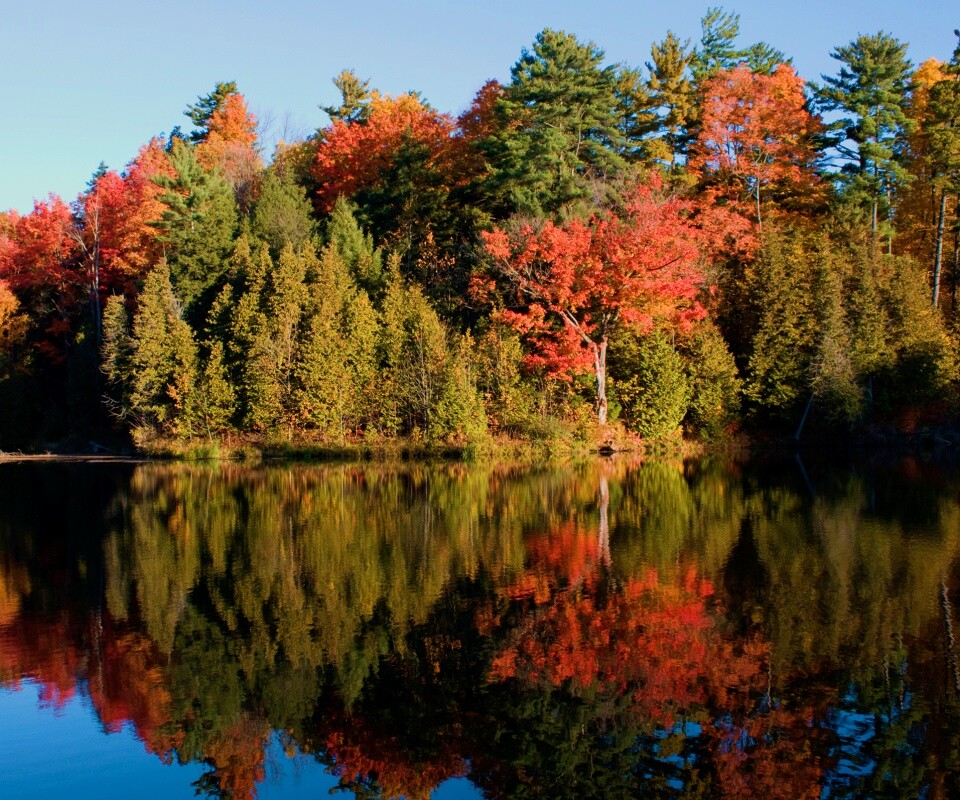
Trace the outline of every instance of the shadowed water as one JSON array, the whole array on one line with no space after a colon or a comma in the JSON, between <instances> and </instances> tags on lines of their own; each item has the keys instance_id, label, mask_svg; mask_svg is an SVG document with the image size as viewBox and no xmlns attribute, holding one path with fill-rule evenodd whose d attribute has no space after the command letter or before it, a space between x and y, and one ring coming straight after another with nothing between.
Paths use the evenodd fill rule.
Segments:
<instances>
[{"instance_id":1,"label":"shadowed water","mask_svg":"<svg viewBox=\"0 0 960 800\"><path fill-rule=\"evenodd\" d=\"M168 464L0 464L0 797L317 797L342 788L348 797L950 798L960 796L960 645L955 641L960 593L960 476L956 469L910 460L879 464L827 464L789 460L762 463L602 461L563 468L440 466L192 466Z\"/></svg>"}]
</instances>

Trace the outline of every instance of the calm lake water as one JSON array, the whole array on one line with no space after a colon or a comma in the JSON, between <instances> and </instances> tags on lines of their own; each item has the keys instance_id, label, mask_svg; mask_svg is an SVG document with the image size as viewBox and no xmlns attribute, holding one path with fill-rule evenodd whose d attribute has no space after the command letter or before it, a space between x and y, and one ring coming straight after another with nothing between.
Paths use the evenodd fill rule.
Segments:
<instances>
[{"instance_id":1,"label":"calm lake water","mask_svg":"<svg viewBox=\"0 0 960 800\"><path fill-rule=\"evenodd\" d=\"M785 459L761 463L609 461L552 469L461 466L191 466L164 464L0 464L0 798L320 798L335 790L357 798L958 798L960 793L960 472L913 459L852 465Z\"/></svg>"}]
</instances>

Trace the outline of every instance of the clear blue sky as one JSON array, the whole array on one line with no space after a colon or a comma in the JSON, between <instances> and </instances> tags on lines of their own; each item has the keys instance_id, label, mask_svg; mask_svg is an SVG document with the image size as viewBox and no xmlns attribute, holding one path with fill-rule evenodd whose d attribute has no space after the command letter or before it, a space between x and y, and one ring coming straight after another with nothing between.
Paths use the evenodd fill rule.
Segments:
<instances>
[{"instance_id":1,"label":"clear blue sky","mask_svg":"<svg viewBox=\"0 0 960 800\"><path fill-rule=\"evenodd\" d=\"M319 107L338 99L330 79L347 66L388 94L417 88L439 110L456 112L465 107L481 84L489 78L508 79L510 67L542 27L561 28L603 47L610 61L640 65L649 58L650 45L670 30L697 41L701 17L711 2L627 0L446 0L358 0L354 2L315 0L163 0L86 0L82 2L9 0L0 19L0 209L30 210L33 199L54 192L73 200L101 160L120 169L151 136L186 123L182 109L221 80L235 80L256 113L307 132L327 122ZM808 80L836 70L828 52L862 33L885 31L910 44L909 55L916 64L930 57L949 59L955 44L953 29L960 26L960 4L955 0L873 0L803 0L799 3L743 1L722 4L741 15L742 43L765 40L784 51Z\"/></svg>"}]
</instances>

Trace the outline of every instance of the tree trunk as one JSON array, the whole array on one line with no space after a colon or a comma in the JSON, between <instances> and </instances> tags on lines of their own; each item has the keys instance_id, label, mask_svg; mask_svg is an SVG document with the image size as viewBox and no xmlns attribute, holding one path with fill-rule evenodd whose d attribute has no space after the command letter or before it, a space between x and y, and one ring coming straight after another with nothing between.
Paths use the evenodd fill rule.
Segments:
<instances>
[{"instance_id":1,"label":"tree trunk","mask_svg":"<svg viewBox=\"0 0 960 800\"><path fill-rule=\"evenodd\" d=\"M92 268L91 295L91 302L95 326L96 341L98 353L102 344L102 313L100 299L99 249L99 245L96 243L93 255Z\"/></svg>"},{"instance_id":2,"label":"tree trunk","mask_svg":"<svg viewBox=\"0 0 960 800\"><path fill-rule=\"evenodd\" d=\"M598 546L601 561L608 569L611 564L611 559L609 533L609 510L610 496L607 475L601 475L599 490L599 513Z\"/></svg>"},{"instance_id":3,"label":"tree trunk","mask_svg":"<svg viewBox=\"0 0 960 800\"><path fill-rule=\"evenodd\" d=\"M762 231L761 209L760 194L760 182L758 178L756 182L755 195L756 210L758 225L758 229Z\"/></svg>"},{"instance_id":4,"label":"tree trunk","mask_svg":"<svg viewBox=\"0 0 960 800\"><path fill-rule=\"evenodd\" d=\"M892 238L893 234L892 219L892 210L893 206L892 199L892 189L889 177L887 178L887 212L888 234L888 255L892 255Z\"/></svg>"},{"instance_id":5,"label":"tree trunk","mask_svg":"<svg viewBox=\"0 0 960 800\"><path fill-rule=\"evenodd\" d=\"M939 301L939 293L941 272L944 230L947 201L947 194L945 190L941 192L941 198L937 224L933 279L932 302L933 308L937 309Z\"/></svg>"},{"instance_id":6,"label":"tree trunk","mask_svg":"<svg viewBox=\"0 0 960 800\"><path fill-rule=\"evenodd\" d=\"M955 196L955 203L954 240L951 291L951 305L954 316L956 313L956 299L958 284L960 281L960 194Z\"/></svg>"},{"instance_id":7,"label":"tree trunk","mask_svg":"<svg viewBox=\"0 0 960 800\"><path fill-rule=\"evenodd\" d=\"M605 335L599 344L593 344L595 374L597 382L597 399L598 419L601 425L607 424L608 404L606 390L606 357L608 341Z\"/></svg>"},{"instance_id":8,"label":"tree trunk","mask_svg":"<svg viewBox=\"0 0 960 800\"><path fill-rule=\"evenodd\" d=\"M811 394L794 437L794 440L798 442L800 438L813 404L814 400L813 394Z\"/></svg>"},{"instance_id":9,"label":"tree trunk","mask_svg":"<svg viewBox=\"0 0 960 800\"><path fill-rule=\"evenodd\" d=\"M960 693L960 668L955 647L955 640L950 602L945 577L941 575L940 588L940 594L941 608L946 637L947 661L947 666L956 691Z\"/></svg>"}]
</instances>

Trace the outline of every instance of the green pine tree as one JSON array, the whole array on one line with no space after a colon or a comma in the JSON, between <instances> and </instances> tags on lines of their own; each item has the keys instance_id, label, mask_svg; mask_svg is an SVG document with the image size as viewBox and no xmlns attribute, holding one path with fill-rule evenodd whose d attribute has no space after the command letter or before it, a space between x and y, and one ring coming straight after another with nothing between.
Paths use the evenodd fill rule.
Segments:
<instances>
[{"instance_id":1,"label":"green pine tree","mask_svg":"<svg viewBox=\"0 0 960 800\"><path fill-rule=\"evenodd\" d=\"M367 429L375 417L379 401L379 393L377 367L377 345L379 326L378 316L365 291L361 289L354 293L342 311L342 328L344 332L345 344L343 355L349 369L353 390L348 409L349 427Z\"/></svg>"},{"instance_id":2,"label":"green pine tree","mask_svg":"<svg viewBox=\"0 0 960 800\"><path fill-rule=\"evenodd\" d=\"M369 88L369 81L360 80L352 70L344 70L332 81L342 96L340 106L325 106L321 108L333 120L338 120L346 122L360 122L366 119L369 112L368 107L372 94Z\"/></svg>"},{"instance_id":3,"label":"green pine tree","mask_svg":"<svg viewBox=\"0 0 960 800\"><path fill-rule=\"evenodd\" d=\"M817 342L811 365L811 390L831 420L849 425L861 416L864 400L862 388L857 371L851 332L847 322L843 274L829 254L821 253L815 276L815 306L813 310L817 320Z\"/></svg>"},{"instance_id":4,"label":"green pine tree","mask_svg":"<svg viewBox=\"0 0 960 800\"><path fill-rule=\"evenodd\" d=\"M693 56L689 40L682 42L672 32L668 32L664 40L651 46L651 61L646 64L649 72L648 90L657 113L658 123L648 149L651 157L671 167L675 166L685 156L690 138L688 130L696 115L696 97L688 73Z\"/></svg>"},{"instance_id":5,"label":"green pine tree","mask_svg":"<svg viewBox=\"0 0 960 800\"><path fill-rule=\"evenodd\" d=\"M309 286L309 298L303 322L307 331L300 344L296 369L298 383L296 404L298 409L298 416L327 436L342 440L351 422L351 412L357 389L347 356L349 349L349 332L345 327L345 310L356 292L344 261L332 246L327 246L314 269L315 274Z\"/></svg>"},{"instance_id":6,"label":"green pine tree","mask_svg":"<svg viewBox=\"0 0 960 800\"><path fill-rule=\"evenodd\" d=\"M666 437L676 431L688 410L691 394L683 360L664 332L658 331L644 336L629 332L620 337L611 349L611 373L616 370L613 387L626 425L646 439L654 440Z\"/></svg>"},{"instance_id":7,"label":"green pine tree","mask_svg":"<svg viewBox=\"0 0 960 800\"><path fill-rule=\"evenodd\" d=\"M304 189L291 179L278 176L275 170L269 169L266 173L251 215L251 230L254 235L269 245L272 253L277 257L285 245L291 245L297 253L307 246L314 232L315 225L312 216L312 210Z\"/></svg>"},{"instance_id":8,"label":"green pine tree","mask_svg":"<svg viewBox=\"0 0 960 800\"><path fill-rule=\"evenodd\" d=\"M380 324L377 340L377 357L379 368L379 407L376 420L378 431L389 436L398 435L402 430L404 409L404 382L401 374L404 356L405 324L407 313L407 293L400 274L400 260L398 254L390 254L387 264L387 284L380 310Z\"/></svg>"},{"instance_id":9,"label":"green pine tree","mask_svg":"<svg viewBox=\"0 0 960 800\"><path fill-rule=\"evenodd\" d=\"M356 207L341 195L337 200L327 222L326 235L327 241L337 252L346 264L356 284L375 298L382 291L384 278L381 251L374 246L372 236L363 232L356 218Z\"/></svg>"},{"instance_id":10,"label":"green pine tree","mask_svg":"<svg viewBox=\"0 0 960 800\"><path fill-rule=\"evenodd\" d=\"M192 147L177 140L168 156L176 176L156 176L155 181L166 190L159 196L166 208L156 225L168 264L172 283L190 318L197 322L204 320L210 303L221 287L229 271L229 259L237 226L237 210L233 190L220 176L205 172L197 162Z\"/></svg>"},{"instance_id":11,"label":"green pine tree","mask_svg":"<svg viewBox=\"0 0 960 800\"><path fill-rule=\"evenodd\" d=\"M511 329L499 324L491 324L479 338L475 357L477 386L485 405L486 415L495 429L518 432L524 428L532 415L531 388L524 383L521 372L523 352L519 336Z\"/></svg>"},{"instance_id":12,"label":"green pine tree","mask_svg":"<svg viewBox=\"0 0 960 800\"><path fill-rule=\"evenodd\" d=\"M689 336L679 340L677 348L683 358L691 395L689 408L685 423L705 439L713 440L721 437L729 426L735 422L740 412L742 383L738 375L735 361L719 330L710 319L699 324Z\"/></svg>"},{"instance_id":13,"label":"green pine tree","mask_svg":"<svg viewBox=\"0 0 960 800\"><path fill-rule=\"evenodd\" d=\"M193 123L197 129L190 134L190 140L195 143L203 141L207 137L209 122L214 113L222 108L227 99L238 92L236 83L232 81L227 82L218 82L210 94L203 96L199 96L196 103L188 106L184 113Z\"/></svg>"},{"instance_id":14,"label":"green pine tree","mask_svg":"<svg viewBox=\"0 0 960 800\"><path fill-rule=\"evenodd\" d=\"M133 374L131 364L133 351L130 327L130 320L125 298L120 295L113 295L108 298L104 308L102 330L103 340L101 348L101 369L106 378L107 388L105 403L109 411L120 419L126 418L130 410L130 398Z\"/></svg>"},{"instance_id":15,"label":"green pine tree","mask_svg":"<svg viewBox=\"0 0 960 800\"><path fill-rule=\"evenodd\" d=\"M811 248L802 235L792 231L768 232L765 238L764 247L750 273L746 293L756 308L744 311L755 320L755 327L747 332L750 338L746 362L744 392L755 413L791 421L795 420L810 391L810 367L816 348L816 320L813 312L814 290Z\"/></svg>"},{"instance_id":16,"label":"green pine tree","mask_svg":"<svg viewBox=\"0 0 960 800\"><path fill-rule=\"evenodd\" d=\"M701 20L701 28L702 32L700 46L695 49L691 62L691 68L693 79L698 86L702 86L704 82L714 77L720 72L731 69L747 56L748 52L734 45L740 30L740 14L725 11L722 7L710 7Z\"/></svg>"},{"instance_id":17,"label":"green pine tree","mask_svg":"<svg viewBox=\"0 0 960 800\"><path fill-rule=\"evenodd\" d=\"M500 111L508 122L487 145L493 167L492 188L508 208L532 215L556 214L564 205L590 197L592 180L600 177L611 178L624 171L624 136L621 127L622 105L617 96L618 70L612 66L603 67L604 53L592 43L583 44L565 32L546 29L538 34L531 50L524 50L511 71L511 79L500 102Z\"/></svg>"},{"instance_id":18,"label":"green pine tree","mask_svg":"<svg viewBox=\"0 0 960 800\"><path fill-rule=\"evenodd\" d=\"M477 384L477 368L475 362L476 344L469 332L459 337L448 364L446 380L438 405L434 434L436 438L458 443L476 443L487 437L488 425L483 403Z\"/></svg>"},{"instance_id":19,"label":"green pine tree","mask_svg":"<svg viewBox=\"0 0 960 800\"><path fill-rule=\"evenodd\" d=\"M905 164L908 137L916 124L907 114L911 85L911 64L906 57L907 46L884 32L873 35L862 35L849 44L835 49L830 56L842 64L838 76L823 76L824 83L813 87L820 109L831 114L841 114L828 127L832 133L830 142L841 170L834 175L841 184L843 201L866 215L874 233L887 224L893 212L898 191L909 179Z\"/></svg>"},{"instance_id":20,"label":"green pine tree","mask_svg":"<svg viewBox=\"0 0 960 800\"><path fill-rule=\"evenodd\" d=\"M408 429L415 434L418 430L426 439L440 439L447 432L441 423L439 410L448 381L449 362L445 329L418 285L405 286L405 308L403 348L397 376L405 403Z\"/></svg>"},{"instance_id":21,"label":"green pine tree","mask_svg":"<svg viewBox=\"0 0 960 800\"><path fill-rule=\"evenodd\" d=\"M222 343L218 341L211 344L208 356L204 361L193 397L192 409L197 419L198 426L209 438L228 429L236 409L236 393L230 381L224 361L224 348Z\"/></svg>"},{"instance_id":22,"label":"green pine tree","mask_svg":"<svg viewBox=\"0 0 960 800\"><path fill-rule=\"evenodd\" d=\"M164 432L189 436L193 431L188 411L197 376L197 349L191 329L181 317L180 305L174 293L166 264L161 264L148 275L139 299L139 305L133 321L130 349L131 386L130 407L143 425L153 426Z\"/></svg>"}]
</instances>

